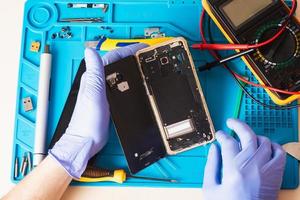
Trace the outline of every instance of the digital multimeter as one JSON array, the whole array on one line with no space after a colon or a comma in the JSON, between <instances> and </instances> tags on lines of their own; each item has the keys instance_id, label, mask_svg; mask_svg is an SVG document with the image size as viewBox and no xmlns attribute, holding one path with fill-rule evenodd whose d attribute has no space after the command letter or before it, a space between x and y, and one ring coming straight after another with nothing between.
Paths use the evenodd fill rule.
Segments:
<instances>
[{"instance_id":1,"label":"digital multimeter","mask_svg":"<svg viewBox=\"0 0 300 200\"><path fill-rule=\"evenodd\" d=\"M202 0L203 7L219 28L223 33L229 42L239 44L253 44L263 42L274 36L283 25L284 21L289 14L289 10L283 1L278 0ZM289 22L283 34L272 43L257 49L252 53L243 57L243 60L261 84L267 85L283 90L294 92L300 91L300 22L294 17L289 20ZM285 105L299 98L300 95L288 95L271 91L266 89L272 100L279 105Z\"/></svg>"}]
</instances>

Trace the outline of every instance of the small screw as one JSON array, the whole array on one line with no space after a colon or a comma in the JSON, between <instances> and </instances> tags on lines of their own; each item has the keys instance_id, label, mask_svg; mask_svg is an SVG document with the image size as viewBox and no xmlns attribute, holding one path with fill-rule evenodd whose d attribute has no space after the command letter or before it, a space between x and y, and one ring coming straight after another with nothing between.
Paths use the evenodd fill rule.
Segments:
<instances>
[{"instance_id":1,"label":"small screw","mask_svg":"<svg viewBox=\"0 0 300 200\"><path fill-rule=\"evenodd\" d=\"M69 33L66 33L65 37L69 39L70 38L73 36L71 32L67 32Z\"/></svg>"},{"instance_id":2,"label":"small screw","mask_svg":"<svg viewBox=\"0 0 300 200\"><path fill-rule=\"evenodd\" d=\"M70 27L68 26L66 27L62 27L61 31L64 32L70 31Z\"/></svg>"},{"instance_id":3,"label":"small screw","mask_svg":"<svg viewBox=\"0 0 300 200\"><path fill-rule=\"evenodd\" d=\"M58 33L53 33L51 37L53 39L55 39L58 35Z\"/></svg>"},{"instance_id":4,"label":"small screw","mask_svg":"<svg viewBox=\"0 0 300 200\"><path fill-rule=\"evenodd\" d=\"M64 34L63 36L60 32L59 34L59 38L63 39L64 38Z\"/></svg>"}]
</instances>

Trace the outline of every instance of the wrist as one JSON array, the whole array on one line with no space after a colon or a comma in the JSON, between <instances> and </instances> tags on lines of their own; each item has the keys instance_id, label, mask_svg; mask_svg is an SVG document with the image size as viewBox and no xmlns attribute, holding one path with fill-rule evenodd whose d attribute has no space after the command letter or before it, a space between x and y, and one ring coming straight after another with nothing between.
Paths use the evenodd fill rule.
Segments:
<instances>
[{"instance_id":1,"label":"wrist","mask_svg":"<svg viewBox=\"0 0 300 200\"><path fill-rule=\"evenodd\" d=\"M88 138L75 135L68 134L64 134L61 138L54 146L50 151L49 149L49 155L61 165L66 171L70 176L76 179L79 179L86 167L89 159L90 157L90 153L92 149L93 142L91 138Z\"/></svg>"}]
</instances>

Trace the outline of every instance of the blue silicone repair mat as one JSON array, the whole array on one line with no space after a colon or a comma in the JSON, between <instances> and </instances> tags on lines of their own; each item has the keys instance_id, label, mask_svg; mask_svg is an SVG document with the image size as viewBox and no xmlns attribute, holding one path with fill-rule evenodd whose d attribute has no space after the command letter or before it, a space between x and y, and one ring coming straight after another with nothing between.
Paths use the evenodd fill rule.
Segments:
<instances>
[{"instance_id":1,"label":"blue silicone repair mat","mask_svg":"<svg viewBox=\"0 0 300 200\"><path fill-rule=\"evenodd\" d=\"M199 40L199 17L202 6L200 1L186 0L158 0L146 1L138 0L106 1L84 1L92 3L105 3L109 6L105 13L100 9L82 9L68 8L67 4L77 2L47 0L47 1L30 0L25 3L21 56L20 63L17 106L14 138L12 172L11 178L16 183L24 177L20 174L14 178L15 164L15 158L19 159L18 171L22 157L27 152L33 152L35 122L40 56L45 44L49 44L53 55L52 74L52 79L49 110L47 144L49 144L57 124L76 73L83 55L85 41L90 41L103 35L109 38L134 38L143 36L146 28L157 28L167 36L184 36L191 44ZM296 141L298 133L297 128L297 110L285 111L272 111L257 105L247 98L243 96L240 89L229 74L221 67L199 75L216 130L221 129L228 130L225 125L226 118L239 116L248 122L259 134L263 134L282 144L289 141ZM178 155L165 158L142 171L137 175L177 179L179 183L171 184L149 181L130 179L122 185L108 182L87 184L79 183L72 183L78 185L113 186L138 186L161 187L201 187L208 148L206 145ZM127 164L115 132L111 125L109 142L97 157L97 163L99 167L112 169L121 168L127 169ZM298 163L289 156L285 175L283 188L294 188L298 186ZM60 22L62 18L72 18L75 17L103 17L104 23L66 23ZM207 52L198 52L191 49L196 65L197 66L212 59ZM52 35L59 32L66 26L70 26L71 37L53 39ZM269 103L269 99L264 91L256 88L247 88L259 98ZM231 64L241 72L253 79L240 60ZM27 97L31 97L33 105L33 110L25 112L22 100ZM215 41L224 42L225 40L215 26L212 26ZM30 50L32 42L40 42L41 46L37 53Z\"/></svg>"}]
</instances>

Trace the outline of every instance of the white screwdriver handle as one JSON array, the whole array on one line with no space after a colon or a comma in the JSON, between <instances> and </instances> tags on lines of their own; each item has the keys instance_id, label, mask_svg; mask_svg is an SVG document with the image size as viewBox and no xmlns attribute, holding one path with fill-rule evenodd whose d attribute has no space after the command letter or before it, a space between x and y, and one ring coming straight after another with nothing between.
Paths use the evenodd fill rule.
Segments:
<instances>
[{"instance_id":1,"label":"white screwdriver handle","mask_svg":"<svg viewBox=\"0 0 300 200\"><path fill-rule=\"evenodd\" d=\"M47 46L45 47L45 51L46 52L41 55L40 65L39 80L38 93L37 108L36 117L35 138L34 142L33 161L33 165L36 166L45 158L46 152L45 143L46 145L47 127L48 108L49 100L50 81L51 73L52 56L49 52L49 47Z\"/></svg>"}]
</instances>

